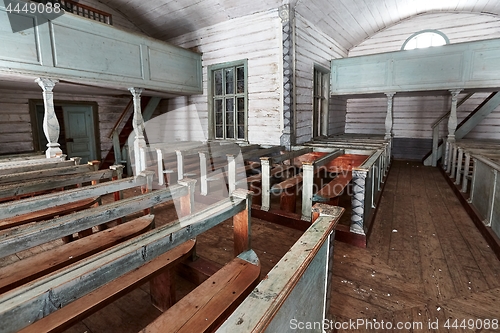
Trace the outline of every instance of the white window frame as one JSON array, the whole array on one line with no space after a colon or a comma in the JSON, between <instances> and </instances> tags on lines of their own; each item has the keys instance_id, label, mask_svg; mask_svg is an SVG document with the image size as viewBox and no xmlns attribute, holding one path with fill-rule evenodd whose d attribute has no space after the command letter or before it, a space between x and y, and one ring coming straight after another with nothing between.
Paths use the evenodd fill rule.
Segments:
<instances>
[{"instance_id":1,"label":"white window frame","mask_svg":"<svg viewBox=\"0 0 500 333\"><path fill-rule=\"evenodd\" d=\"M241 142L248 142L248 61L245 59L239 61L229 62L218 64L208 66L208 85L207 89L208 101L208 113L209 139L214 140L225 140ZM215 79L216 77L216 72L221 71L225 73L226 69L234 69L233 93L227 93L226 89L226 76L222 74L222 90L221 94L217 91ZM234 137L231 139L231 133L228 126L226 126L227 117L226 108L231 99L233 104L233 130ZM243 68L244 72L244 77L243 92L237 92L237 68ZM222 111L222 119L218 119L215 109L222 100L222 109L218 109ZM243 118L244 124L238 123L238 112L244 112ZM222 129L222 133L216 128L219 124L216 123L217 120L222 120L222 123L219 122ZM240 137L239 126L243 126L243 137ZM243 100L243 111L238 110L239 104Z\"/></svg>"},{"instance_id":2,"label":"white window frame","mask_svg":"<svg viewBox=\"0 0 500 333\"><path fill-rule=\"evenodd\" d=\"M328 136L329 114L329 104L330 82L330 71L322 66L314 65L313 76L313 87L312 91L313 95L313 99L312 108L313 112L312 123L312 134L313 138L321 136Z\"/></svg>"}]
</instances>

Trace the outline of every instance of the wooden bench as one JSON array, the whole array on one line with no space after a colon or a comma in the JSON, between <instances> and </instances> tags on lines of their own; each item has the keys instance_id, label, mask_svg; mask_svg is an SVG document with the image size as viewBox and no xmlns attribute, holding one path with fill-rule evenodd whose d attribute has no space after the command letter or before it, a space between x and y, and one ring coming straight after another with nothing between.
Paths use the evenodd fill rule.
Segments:
<instances>
[{"instance_id":1,"label":"wooden bench","mask_svg":"<svg viewBox=\"0 0 500 333\"><path fill-rule=\"evenodd\" d=\"M136 269L121 276L98 288L50 315L39 320L33 324L19 331L24 333L55 332L60 332L70 327L78 321L92 314L158 275L192 256L195 244L195 240L189 240L171 250L148 262Z\"/></svg>"},{"instance_id":2,"label":"wooden bench","mask_svg":"<svg viewBox=\"0 0 500 333\"><path fill-rule=\"evenodd\" d=\"M335 228L345 209L317 203L313 208L313 223L242 303L221 326L217 331L221 333L280 332L292 332L291 319L304 323L322 323L326 320L334 319L328 317L331 300L331 290L333 271L333 257ZM319 329L314 331L323 331Z\"/></svg>"},{"instance_id":3,"label":"wooden bench","mask_svg":"<svg viewBox=\"0 0 500 333\"><path fill-rule=\"evenodd\" d=\"M109 301L136 287L147 279L169 269L172 262L191 255L193 238L207 230L233 216L234 226L234 247L235 255L250 250L250 196L248 192L236 191L233 195L195 214L135 237L64 268L0 295L0 331L11 332L20 331L25 332L56 331L100 308ZM59 237L62 233L88 227L89 223L102 223L103 221L115 219L117 215L126 214L169 200L175 195L189 196L186 187L179 185L174 185L169 188L151 192L132 198L122 200L119 207L115 203L108 205L110 209L104 210L102 206L90 209L85 216L78 216L77 212L73 220L65 218L43 223L38 229L37 238L33 239L34 229L26 227L15 232L0 236L0 255L4 256L27 247L26 240L32 241L31 246Z\"/></svg>"},{"instance_id":4,"label":"wooden bench","mask_svg":"<svg viewBox=\"0 0 500 333\"><path fill-rule=\"evenodd\" d=\"M349 171L345 173L340 173L331 181L324 186L317 192L314 194L313 199L314 202L321 202L328 203L332 205L338 205L339 196L342 194L345 188L350 182L352 179L352 171Z\"/></svg>"},{"instance_id":5,"label":"wooden bench","mask_svg":"<svg viewBox=\"0 0 500 333\"><path fill-rule=\"evenodd\" d=\"M0 294L38 278L77 261L108 248L114 245L143 233L152 227L154 220L154 216L147 215L103 231L54 248L13 263L6 267L0 268Z\"/></svg>"},{"instance_id":6,"label":"wooden bench","mask_svg":"<svg viewBox=\"0 0 500 333\"><path fill-rule=\"evenodd\" d=\"M259 282L261 267L255 252L250 250L239 255L208 279L162 314L144 329L139 332L144 333L182 332L189 333L195 332L199 333L214 332L249 294Z\"/></svg>"},{"instance_id":7,"label":"wooden bench","mask_svg":"<svg viewBox=\"0 0 500 333\"><path fill-rule=\"evenodd\" d=\"M54 176L68 174L72 174L88 171L94 171L94 167L86 165L79 165L79 159L73 160L57 161L52 161L42 164L22 166L17 166L1 169L0 170L0 185L37 179L40 179Z\"/></svg>"},{"instance_id":8,"label":"wooden bench","mask_svg":"<svg viewBox=\"0 0 500 333\"><path fill-rule=\"evenodd\" d=\"M314 177L320 172L327 170L326 165L331 161L344 154L344 150L335 150L332 152L318 155L314 153L312 156L306 155L299 156L303 160L302 168L302 172L271 187L270 191L271 193L280 194L280 209L287 212L294 213L296 212L296 199L299 185L302 185L302 220L310 221L311 217L312 200L314 189Z\"/></svg>"},{"instance_id":9,"label":"wooden bench","mask_svg":"<svg viewBox=\"0 0 500 333\"><path fill-rule=\"evenodd\" d=\"M84 183L90 183L95 185L100 181L104 179L120 179L122 174L122 166L112 166L110 169L85 172L71 175L61 176L55 176L48 179L44 179L16 184L0 186L0 196L5 200L30 195L37 194L32 199L28 210L20 211L15 209L31 201L25 201L19 202L13 201L0 205L17 213L9 216L0 214L0 230L10 228L18 225L45 220L55 217L65 215L85 209L99 204L101 194L97 194L93 196L71 200L71 192L66 191L63 195L60 190L68 186L80 186ZM61 202L57 205L43 205L37 200L37 196L43 195L45 193L52 194L52 198L57 195L69 200ZM81 236L92 234L90 230L82 231ZM97 163L89 164L94 170L97 169ZM38 199L47 201L44 196ZM66 241L71 240L71 237L67 236Z\"/></svg>"}]
</instances>

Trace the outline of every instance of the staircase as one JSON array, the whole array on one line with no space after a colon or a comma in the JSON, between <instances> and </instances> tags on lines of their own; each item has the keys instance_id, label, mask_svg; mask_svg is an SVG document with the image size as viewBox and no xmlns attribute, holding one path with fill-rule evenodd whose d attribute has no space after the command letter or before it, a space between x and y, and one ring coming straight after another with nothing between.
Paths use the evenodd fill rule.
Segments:
<instances>
[{"instance_id":1,"label":"staircase","mask_svg":"<svg viewBox=\"0 0 500 333\"><path fill-rule=\"evenodd\" d=\"M113 139L113 145L102 162L100 166L101 169L105 169L114 164L118 164L130 166L128 155L127 141L130 135L133 131L133 110L130 114L129 117L119 133L118 134L118 129L123 120L133 106L133 101L132 98L123 111L119 119L118 119L108 137ZM141 98L141 106L144 122L148 121L152 116L162 98L145 96Z\"/></svg>"},{"instance_id":2,"label":"staircase","mask_svg":"<svg viewBox=\"0 0 500 333\"><path fill-rule=\"evenodd\" d=\"M473 111L464 119L458 125L455 134L455 138L458 140L463 138L476 126L483 120L494 110L500 105L500 92L493 92ZM450 112L448 112L439 119L432 125L433 129L433 148L423 159L423 164L427 166L436 166L436 162L442 157L444 142L439 135L439 125L443 120L448 118ZM458 107L473 94L469 94L456 106Z\"/></svg>"}]
</instances>

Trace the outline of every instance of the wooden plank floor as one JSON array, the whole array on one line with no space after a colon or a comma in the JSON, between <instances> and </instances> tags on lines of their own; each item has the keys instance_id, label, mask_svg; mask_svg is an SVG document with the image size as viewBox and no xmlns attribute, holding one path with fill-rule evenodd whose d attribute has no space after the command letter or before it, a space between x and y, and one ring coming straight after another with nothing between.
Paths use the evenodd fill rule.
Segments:
<instances>
[{"instance_id":1,"label":"wooden plank floor","mask_svg":"<svg viewBox=\"0 0 500 333\"><path fill-rule=\"evenodd\" d=\"M337 325L359 319L362 325L338 330L342 332L499 332L500 328L486 330L478 326L486 320L500 320L500 263L484 240L437 168L425 167L420 163L395 161L389 174L367 249L356 248L342 243L336 243L331 315L337 319ZM410 329L396 329L397 323L407 324ZM456 328L445 328L447 319L451 325L457 324ZM381 329L382 319L387 324ZM464 319L465 327L460 327ZM388 321L393 328L387 326Z\"/></svg>"},{"instance_id":2,"label":"wooden plank floor","mask_svg":"<svg viewBox=\"0 0 500 333\"><path fill-rule=\"evenodd\" d=\"M367 249L362 249L336 242L335 254L331 314L340 324L361 319L394 324L398 322L414 324L422 323L422 329L365 329L364 324L355 330L348 328L337 332L500 332L496 330L444 329L446 319L458 320L469 319L500 319L500 263L481 236L445 181L437 168L424 167L419 163L394 161L389 175ZM66 333L78 333L137 332L160 314L151 304L147 284L66 330ZM300 236L298 231L252 218L252 246L262 262L263 274L268 272ZM232 257L232 225L228 221L198 237L197 253L220 264L226 264ZM168 204L155 210L158 226L176 218L174 204ZM0 260L0 266L36 252L45 250L59 244L49 244ZM439 319L439 328L428 327Z\"/></svg>"}]
</instances>

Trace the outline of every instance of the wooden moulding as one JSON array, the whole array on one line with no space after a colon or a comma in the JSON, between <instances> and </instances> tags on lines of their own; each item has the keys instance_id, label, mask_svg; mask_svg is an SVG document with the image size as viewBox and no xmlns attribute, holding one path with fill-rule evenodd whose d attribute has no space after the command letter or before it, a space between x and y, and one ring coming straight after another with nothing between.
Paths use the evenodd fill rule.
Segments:
<instances>
[{"instance_id":1,"label":"wooden moulding","mask_svg":"<svg viewBox=\"0 0 500 333\"><path fill-rule=\"evenodd\" d=\"M273 332L285 332L290 330L290 320L295 318L301 321L322 321L327 313L329 282L331 273L330 259L333 255L331 251L332 236L337 222L344 211L342 207L334 207L323 205L315 212L316 220L243 302L221 326L217 332L241 332L263 332L267 330Z\"/></svg>"}]
</instances>

